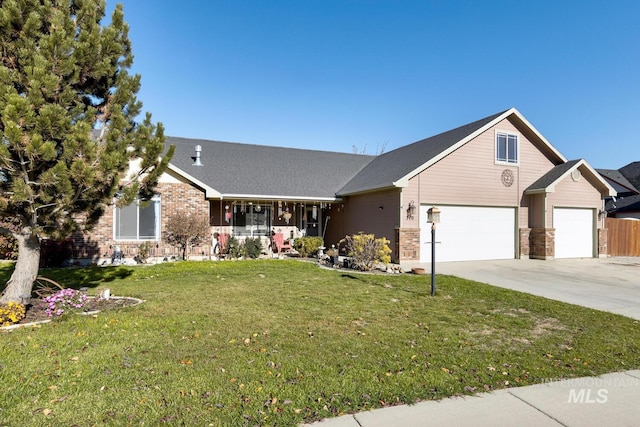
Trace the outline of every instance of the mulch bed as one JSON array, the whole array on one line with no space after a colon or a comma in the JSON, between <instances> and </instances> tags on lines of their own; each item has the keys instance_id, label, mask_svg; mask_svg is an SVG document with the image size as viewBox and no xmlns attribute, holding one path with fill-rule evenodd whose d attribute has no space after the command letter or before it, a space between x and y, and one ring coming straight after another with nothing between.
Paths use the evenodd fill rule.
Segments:
<instances>
[{"instance_id":1,"label":"mulch bed","mask_svg":"<svg viewBox=\"0 0 640 427\"><path fill-rule=\"evenodd\" d=\"M75 312L75 313L79 313L83 312L87 313L95 311L102 311L126 307L139 303L138 300L126 298L119 298L101 299L93 297L89 297L83 309ZM46 309L46 304L40 300L35 299L27 306L26 315L18 324L27 324L29 323L52 319L52 317L47 316Z\"/></svg>"}]
</instances>

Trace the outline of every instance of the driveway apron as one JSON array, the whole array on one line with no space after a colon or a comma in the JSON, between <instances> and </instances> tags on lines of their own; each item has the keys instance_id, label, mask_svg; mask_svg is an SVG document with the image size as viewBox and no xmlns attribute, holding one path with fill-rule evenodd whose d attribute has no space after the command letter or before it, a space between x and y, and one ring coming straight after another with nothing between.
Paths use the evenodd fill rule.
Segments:
<instances>
[{"instance_id":1,"label":"driveway apron","mask_svg":"<svg viewBox=\"0 0 640 427\"><path fill-rule=\"evenodd\" d=\"M607 258L537 260L524 259L510 260L451 262L436 263L436 274L452 275L476 281L587 307L619 314L640 320L640 258L626 257ZM431 264L421 264L426 271L430 272Z\"/></svg>"}]
</instances>

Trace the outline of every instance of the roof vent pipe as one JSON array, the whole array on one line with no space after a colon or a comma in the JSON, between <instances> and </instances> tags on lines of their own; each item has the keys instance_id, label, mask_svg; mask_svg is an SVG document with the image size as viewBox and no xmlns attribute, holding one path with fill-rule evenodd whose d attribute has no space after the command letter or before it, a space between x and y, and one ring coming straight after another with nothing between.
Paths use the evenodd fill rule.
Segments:
<instances>
[{"instance_id":1,"label":"roof vent pipe","mask_svg":"<svg viewBox=\"0 0 640 427\"><path fill-rule=\"evenodd\" d=\"M193 166L203 166L202 162L201 161L201 153L202 149L201 145L196 145L195 148L195 161L193 164Z\"/></svg>"}]
</instances>

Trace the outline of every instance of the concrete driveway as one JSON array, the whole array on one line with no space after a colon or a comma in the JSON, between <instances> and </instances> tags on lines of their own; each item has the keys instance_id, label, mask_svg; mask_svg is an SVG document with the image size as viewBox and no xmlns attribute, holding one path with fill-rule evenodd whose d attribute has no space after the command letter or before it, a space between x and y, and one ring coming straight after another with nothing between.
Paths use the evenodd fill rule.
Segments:
<instances>
[{"instance_id":1,"label":"concrete driveway","mask_svg":"<svg viewBox=\"0 0 640 427\"><path fill-rule=\"evenodd\" d=\"M619 314L640 320L640 258L626 257L613 257L613 258L534 260L528 259L512 260L450 262L436 263L436 274L447 274L541 296L552 299ZM431 266L420 265L429 273Z\"/></svg>"}]
</instances>

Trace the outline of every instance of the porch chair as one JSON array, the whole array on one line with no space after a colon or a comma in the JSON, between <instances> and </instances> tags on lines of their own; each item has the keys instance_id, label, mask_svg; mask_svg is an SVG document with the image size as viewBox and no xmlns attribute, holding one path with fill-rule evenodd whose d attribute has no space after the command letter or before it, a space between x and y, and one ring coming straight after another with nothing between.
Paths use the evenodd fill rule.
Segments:
<instances>
[{"instance_id":1,"label":"porch chair","mask_svg":"<svg viewBox=\"0 0 640 427\"><path fill-rule=\"evenodd\" d=\"M215 233L217 234L216 241L214 248L214 255L218 256L220 258L224 258L224 256L223 252L226 248L230 235L226 233Z\"/></svg>"},{"instance_id":2,"label":"porch chair","mask_svg":"<svg viewBox=\"0 0 640 427\"><path fill-rule=\"evenodd\" d=\"M278 253L282 253L283 250L287 250L289 251L291 250L291 246L289 242L289 241L284 242L284 238L282 233L274 233L272 237L272 242L273 250Z\"/></svg>"}]
</instances>

